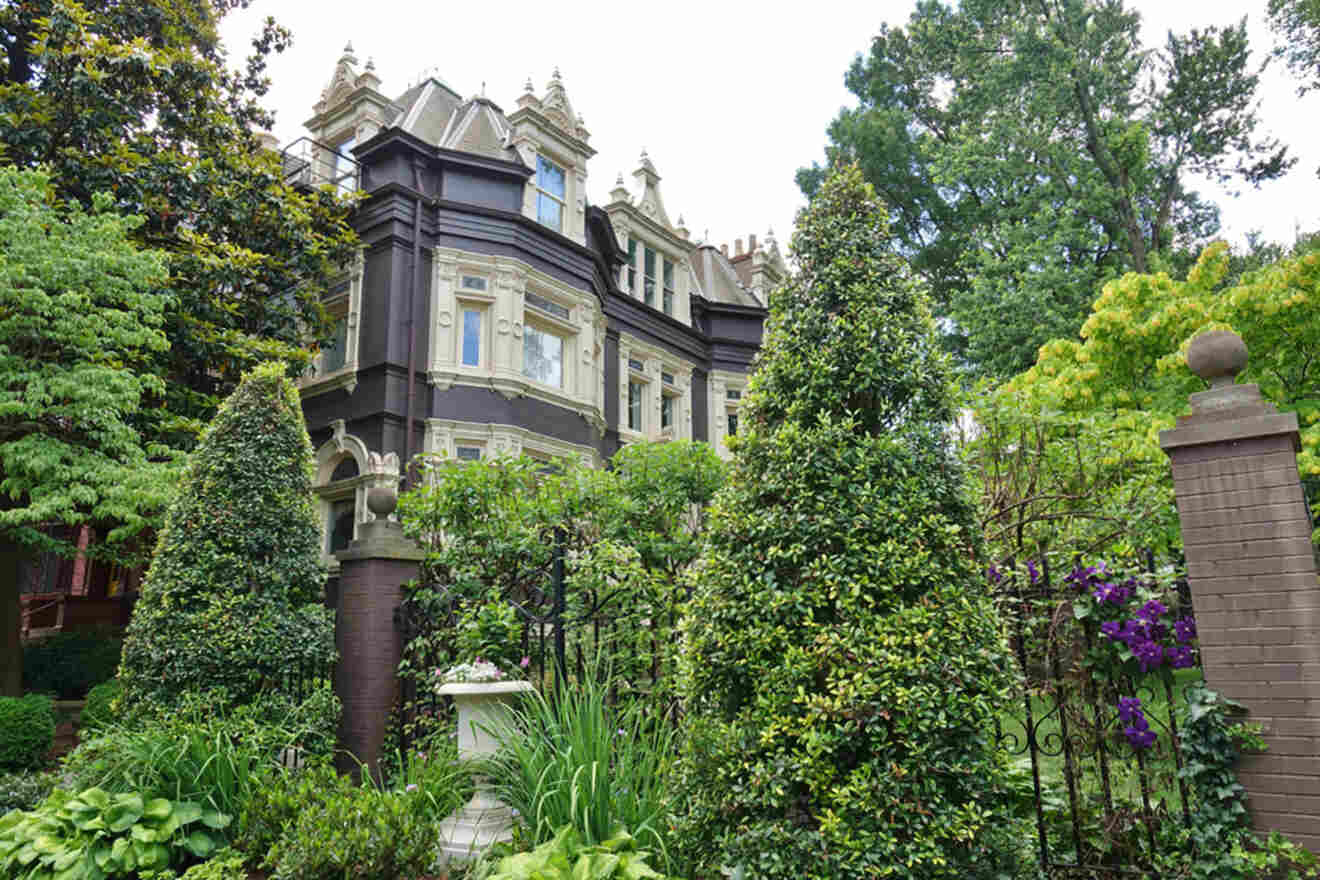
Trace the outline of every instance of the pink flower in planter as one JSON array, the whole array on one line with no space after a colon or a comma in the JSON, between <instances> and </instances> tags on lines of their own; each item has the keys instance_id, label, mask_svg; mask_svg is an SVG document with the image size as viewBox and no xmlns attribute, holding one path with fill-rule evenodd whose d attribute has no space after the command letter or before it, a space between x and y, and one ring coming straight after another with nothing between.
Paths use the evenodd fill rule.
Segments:
<instances>
[{"instance_id":1,"label":"pink flower in planter","mask_svg":"<svg viewBox=\"0 0 1320 880\"><path fill-rule=\"evenodd\" d=\"M418 788L417 784L411 783L405 786L405 792L412 792L417 790Z\"/></svg>"},{"instance_id":2,"label":"pink flower in planter","mask_svg":"<svg viewBox=\"0 0 1320 880\"><path fill-rule=\"evenodd\" d=\"M530 665L530 656L524 656L520 662L520 667L524 669L528 668Z\"/></svg>"}]
</instances>

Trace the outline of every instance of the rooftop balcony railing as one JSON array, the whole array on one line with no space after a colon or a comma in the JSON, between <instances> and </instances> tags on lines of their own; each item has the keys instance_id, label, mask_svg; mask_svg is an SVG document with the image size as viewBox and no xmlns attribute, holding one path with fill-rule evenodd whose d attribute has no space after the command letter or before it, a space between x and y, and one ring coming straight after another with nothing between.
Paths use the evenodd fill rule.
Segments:
<instances>
[{"instance_id":1,"label":"rooftop balcony railing","mask_svg":"<svg viewBox=\"0 0 1320 880\"><path fill-rule=\"evenodd\" d=\"M294 141L281 151L285 180L295 186L314 188L330 185L344 195L351 194L360 188L360 164L344 152L308 137L303 137Z\"/></svg>"}]
</instances>

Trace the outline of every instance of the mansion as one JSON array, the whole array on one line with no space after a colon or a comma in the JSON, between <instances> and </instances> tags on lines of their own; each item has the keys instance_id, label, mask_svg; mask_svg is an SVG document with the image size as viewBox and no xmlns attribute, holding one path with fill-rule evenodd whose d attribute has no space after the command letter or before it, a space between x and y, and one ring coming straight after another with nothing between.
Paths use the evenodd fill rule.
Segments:
<instances>
[{"instance_id":1,"label":"mansion","mask_svg":"<svg viewBox=\"0 0 1320 880\"><path fill-rule=\"evenodd\" d=\"M724 453L724 439L737 431L741 396L762 336L768 292L787 272L773 235L736 242L733 252L691 239L681 215L675 220L663 201L657 168L643 151L629 185L620 174L600 204L587 196L590 135L556 71L539 97L529 81L509 113L485 96L463 97L444 81L428 77L391 99L369 61L363 68L348 46L306 125L310 134L282 151L287 176L301 186L331 185L365 193L351 221L363 242L358 259L324 304L338 319L334 342L318 355L314 371L302 381L303 408L318 458L317 483L327 530L325 553L342 550L371 516L364 501L371 485L396 479L398 463L427 452L462 460L517 453L546 459L570 457L599 467L623 445L640 440L705 440Z\"/></svg>"}]
</instances>

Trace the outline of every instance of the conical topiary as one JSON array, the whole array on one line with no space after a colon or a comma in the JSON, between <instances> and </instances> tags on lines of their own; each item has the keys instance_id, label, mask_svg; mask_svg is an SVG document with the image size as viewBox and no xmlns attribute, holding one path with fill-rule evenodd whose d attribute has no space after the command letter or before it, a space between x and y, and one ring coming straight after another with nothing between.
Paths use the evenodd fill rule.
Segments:
<instances>
[{"instance_id":1,"label":"conical topiary","mask_svg":"<svg viewBox=\"0 0 1320 880\"><path fill-rule=\"evenodd\" d=\"M320 533L312 492L313 456L296 389L285 376L283 363L268 363L249 372L203 433L166 519L126 635L120 671L126 705L170 706L187 692L212 694L213 699L234 704L252 703L262 692L278 691L301 672L326 667L334 658L332 618L320 603L325 575L320 558Z\"/></svg>"},{"instance_id":2,"label":"conical topiary","mask_svg":"<svg viewBox=\"0 0 1320 880\"><path fill-rule=\"evenodd\" d=\"M734 440L733 477L710 511L709 547L693 571L694 595L685 616L680 685L686 702L686 736L679 777L680 845L693 860L692 874L710 877L739 866L748 878L993 877L1005 863L999 785L1003 773L992 742L993 710L1005 690L1009 659L977 571L973 508L946 432L955 415L953 389L921 288L889 248L886 211L855 167L834 171L799 219L793 245L800 271L771 296L766 342L744 402L744 433Z\"/></svg>"}]
</instances>

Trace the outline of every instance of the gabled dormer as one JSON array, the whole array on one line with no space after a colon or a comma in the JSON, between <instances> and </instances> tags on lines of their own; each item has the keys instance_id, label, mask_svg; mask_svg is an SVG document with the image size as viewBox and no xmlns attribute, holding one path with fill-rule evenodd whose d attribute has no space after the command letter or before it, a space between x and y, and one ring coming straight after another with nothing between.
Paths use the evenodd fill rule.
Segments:
<instances>
[{"instance_id":1,"label":"gabled dormer","mask_svg":"<svg viewBox=\"0 0 1320 880\"><path fill-rule=\"evenodd\" d=\"M350 42L336 64L328 83L314 107L314 116L304 123L314 142L314 156L302 157L314 163L320 176L346 190L358 189L360 185L354 172L353 149L377 133L399 114L400 108L380 91L381 80L376 74L373 61L369 59L361 70Z\"/></svg>"},{"instance_id":2,"label":"gabled dormer","mask_svg":"<svg viewBox=\"0 0 1320 880\"><path fill-rule=\"evenodd\" d=\"M694 286L689 256L692 250L687 229L681 216L676 225L671 223L660 188L660 175L644 149L633 175L633 189L628 190L620 173L610 194L606 210L627 256L619 277L619 289L684 324L691 324L690 296Z\"/></svg>"},{"instance_id":3,"label":"gabled dormer","mask_svg":"<svg viewBox=\"0 0 1320 880\"><path fill-rule=\"evenodd\" d=\"M507 118L511 128L509 141L527 166L535 170L524 191L523 214L581 244L585 244L585 227L587 162L596 152L589 144L589 134L580 115L574 113L559 72L556 68L543 96L537 98L528 79L516 110Z\"/></svg>"}]
</instances>

